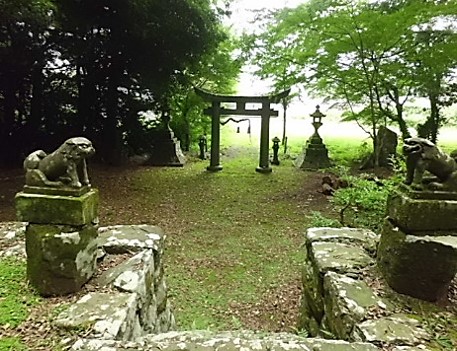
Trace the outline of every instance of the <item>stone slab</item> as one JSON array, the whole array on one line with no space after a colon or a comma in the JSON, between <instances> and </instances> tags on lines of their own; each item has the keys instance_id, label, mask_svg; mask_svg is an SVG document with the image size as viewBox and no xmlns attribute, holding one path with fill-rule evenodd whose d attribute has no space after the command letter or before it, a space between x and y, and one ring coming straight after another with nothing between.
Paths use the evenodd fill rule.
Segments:
<instances>
[{"instance_id":1,"label":"stone slab","mask_svg":"<svg viewBox=\"0 0 457 351\"><path fill-rule=\"evenodd\" d=\"M313 255L312 259L318 270L323 275L329 271L333 271L339 273L344 273L359 272L360 269L374 264L374 260L367 254L363 247L350 245L336 242L315 242L311 244L311 250L308 252Z\"/></svg>"},{"instance_id":2,"label":"stone slab","mask_svg":"<svg viewBox=\"0 0 457 351\"><path fill-rule=\"evenodd\" d=\"M26 185L22 188L24 193L29 193L47 195L55 195L70 196L74 196L79 197L90 191L91 188L88 186L83 186L79 188L63 187L48 187L32 186Z\"/></svg>"},{"instance_id":3,"label":"stone slab","mask_svg":"<svg viewBox=\"0 0 457 351\"><path fill-rule=\"evenodd\" d=\"M302 268L302 297L300 303L300 318L298 328L301 329L307 330L311 336L317 336L320 331L320 324L324 314L323 286L322 279L319 273L315 271L312 267L313 266L311 262L306 260Z\"/></svg>"},{"instance_id":4,"label":"stone slab","mask_svg":"<svg viewBox=\"0 0 457 351\"><path fill-rule=\"evenodd\" d=\"M95 223L98 221L98 210L99 198L97 189L93 189L83 195L78 197L72 196L48 195L21 192L15 195L16 209L18 220L35 224L42 224L73 225L77 226Z\"/></svg>"},{"instance_id":5,"label":"stone slab","mask_svg":"<svg viewBox=\"0 0 457 351\"><path fill-rule=\"evenodd\" d=\"M136 342L127 343L112 341L88 340L78 340L73 346L71 350L76 351L103 351L107 350L112 351L120 351L135 350L139 351L178 350L187 350L204 351L208 350L233 351L257 350L259 351L276 350L293 351L297 350L304 351L378 351L379 349L372 344L364 343L351 343L339 340L312 339L307 339L293 334L283 333L258 333L247 331L217 332L205 331L183 331L181 332L170 332L162 334L145 336Z\"/></svg>"},{"instance_id":6,"label":"stone slab","mask_svg":"<svg viewBox=\"0 0 457 351\"><path fill-rule=\"evenodd\" d=\"M324 277L324 287L325 295L324 299L325 319L325 324L338 339L350 340L351 333L355 325L365 319L369 310L372 314L376 309L385 312L387 309L387 304L373 292L371 288L362 280L356 280L349 277L332 272L328 272Z\"/></svg>"},{"instance_id":7,"label":"stone slab","mask_svg":"<svg viewBox=\"0 0 457 351\"><path fill-rule=\"evenodd\" d=\"M392 315L393 316L384 317L374 320L367 320L357 325L354 330L353 339L358 341L373 342L380 342L399 345L409 345L414 346L429 340L430 336L419 324L417 320L402 314Z\"/></svg>"},{"instance_id":8,"label":"stone slab","mask_svg":"<svg viewBox=\"0 0 457 351\"><path fill-rule=\"evenodd\" d=\"M389 195L387 206L387 214L399 227L411 234L418 235L422 232L435 233L439 236L442 231L451 232L457 235L457 200L414 199L410 197L402 191L396 190Z\"/></svg>"},{"instance_id":9,"label":"stone slab","mask_svg":"<svg viewBox=\"0 0 457 351\"><path fill-rule=\"evenodd\" d=\"M115 339L126 340L131 336L137 308L137 302L135 294L117 292L115 293L91 293L84 296L74 304L59 314L54 322L57 327L71 330L72 329L79 330L82 328L93 328L92 336L102 339Z\"/></svg>"},{"instance_id":10,"label":"stone slab","mask_svg":"<svg viewBox=\"0 0 457 351\"><path fill-rule=\"evenodd\" d=\"M142 299L146 299L146 295L151 294L151 289L155 289L152 283L155 270L154 265L154 259L152 250L145 250L102 273L102 275L96 279L96 283L101 286L112 286L120 291L134 293L138 294Z\"/></svg>"},{"instance_id":11,"label":"stone slab","mask_svg":"<svg viewBox=\"0 0 457 351\"><path fill-rule=\"evenodd\" d=\"M306 240L310 242L337 242L351 244L358 246L362 246L369 251L374 251L380 236L367 229L349 228L346 227L340 228L318 227L320 228L309 228L306 233Z\"/></svg>"},{"instance_id":12,"label":"stone slab","mask_svg":"<svg viewBox=\"0 0 457 351\"><path fill-rule=\"evenodd\" d=\"M433 191L427 190L415 190L409 186L404 184L399 184L398 190L402 192L407 196L413 199L432 200L457 200L457 192L442 191L438 190Z\"/></svg>"},{"instance_id":13,"label":"stone slab","mask_svg":"<svg viewBox=\"0 0 457 351\"><path fill-rule=\"evenodd\" d=\"M160 253L163 249L165 235L162 229L156 226L142 224L144 225L118 225L99 228L99 244L106 252L113 253L121 253L136 252L148 249L154 250Z\"/></svg>"},{"instance_id":14,"label":"stone slab","mask_svg":"<svg viewBox=\"0 0 457 351\"><path fill-rule=\"evenodd\" d=\"M97 228L91 225L79 227L55 225L29 224L26 229L27 276L30 282L42 296L63 295L79 291L82 286L91 278L96 269L97 245Z\"/></svg>"}]
</instances>

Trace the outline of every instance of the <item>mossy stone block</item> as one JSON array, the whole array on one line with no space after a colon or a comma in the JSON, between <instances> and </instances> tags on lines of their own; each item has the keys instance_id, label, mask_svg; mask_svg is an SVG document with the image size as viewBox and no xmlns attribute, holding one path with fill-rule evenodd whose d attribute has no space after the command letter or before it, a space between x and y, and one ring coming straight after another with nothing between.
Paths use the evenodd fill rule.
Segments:
<instances>
[{"instance_id":1,"label":"mossy stone block","mask_svg":"<svg viewBox=\"0 0 457 351\"><path fill-rule=\"evenodd\" d=\"M457 271L457 236L421 236L409 235L396 226L389 220L385 220L377 253L377 261L379 269L390 286L397 292L428 301L435 301L445 296L449 286Z\"/></svg>"},{"instance_id":2,"label":"mossy stone block","mask_svg":"<svg viewBox=\"0 0 457 351\"><path fill-rule=\"evenodd\" d=\"M457 200L417 199L412 198L402 191L397 190L392 192L388 199L387 208L388 215L399 227L408 232L412 232L416 235L420 232L425 232L429 235L434 232L441 236L440 231L456 231L457 236Z\"/></svg>"},{"instance_id":3,"label":"mossy stone block","mask_svg":"<svg viewBox=\"0 0 457 351\"><path fill-rule=\"evenodd\" d=\"M95 223L98 217L98 207L99 201L98 190L92 189L81 196L68 196L54 195L36 194L20 192L15 196L17 214L18 220L36 224L50 224L73 225L77 226Z\"/></svg>"},{"instance_id":4,"label":"mossy stone block","mask_svg":"<svg viewBox=\"0 0 457 351\"><path fill-rule=\"evenodd\" d=\"M27 273L30 282L42 296L64 295L78 291L91 277L96 270L97 242L98 232L96 226L90 225L79 227L56 225L50 225L28 224L26 231Z\"/></svg>"}]
</instances>

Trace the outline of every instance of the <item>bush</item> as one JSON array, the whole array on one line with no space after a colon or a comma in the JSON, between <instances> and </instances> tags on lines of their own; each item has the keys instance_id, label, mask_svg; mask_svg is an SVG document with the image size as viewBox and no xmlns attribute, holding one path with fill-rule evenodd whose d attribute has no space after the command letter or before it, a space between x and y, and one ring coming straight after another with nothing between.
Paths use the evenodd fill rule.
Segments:
<instances>
[{"instance_id":1,"label":"bush","mask_svg":"<svg viewBox=\"0 0 457 351\"><path fill-rule=\"evenodd\" d=\"M311 214L307 217L309 220L309 227L331 227L336 228L341 227L341 225L339 221L335 219L329 218L321 214L321 212L317 211L311 211Z\"/></svg>"},{"instance_id":2,"label":"bush","mask_svg":"<svg viewBox=\"0 0 457 351\"><path fill-rule=\"evenodd\" d=\"M390 192L397 183L394 179L378 180L377 178L367 179L351 176L345 176L351 186L336 191L332 200L340 209L340 223L345 226L367 228L375 232L379 232L386 214L387 199Z\"/></svg>"}]
</instances>

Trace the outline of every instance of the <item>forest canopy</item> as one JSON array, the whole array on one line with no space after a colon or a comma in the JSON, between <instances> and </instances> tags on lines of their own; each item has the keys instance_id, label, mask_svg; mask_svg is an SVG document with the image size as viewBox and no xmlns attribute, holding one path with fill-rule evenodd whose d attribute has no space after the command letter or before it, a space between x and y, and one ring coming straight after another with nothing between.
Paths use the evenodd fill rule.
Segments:
<instances>
[{"instance_id":1,"label":"forest canopy","mask_svg":"<svg viewBox=\"0 0 457 351\"><path fill-rule=\"evenodd\" d=\"M442 108L456 102L457 88L457 1L453 0L309 0L295 8L285 8L269 14L263 24L261 33L245 37L245 42L249 49L252 64L259 68L256 73L259 77L273 79L275 86L294 85L301 86L307 91L331 101L336 101L345 112L344 119L355 121L369 133L377 150L376 135L380 125L395 124L404 138L409 136L409 126L405 119L405 103L412 97L421 97L427 99L430 105L428 118L417 127L418 134L436 142L439 128L446 122L441 112Z\"/></svg>"},{"instance_id":2,"label":"forest canopy","mask_svg":"<svg viewBox=\"0 0 457 351\"><path fill-rule=\"evenodd\" d=\"M84 135L94 142L99 158L106 162L117 163L124 152L134 152L139 143L131 140L144 140L147 144L146 129L138 115L139 111L152 110L159 114L174 108L176 92L189 91L194 83L202 78L208 65L213 67L214 55L224 43L231 40L221 24L226 7L218 7L215 1L205 0L0 0L0 163L16 163L35 148L53 148L69 136ZM238 72L236 66L226 76L230 82ZM225 55L216 59L233 61L230 56Z\"/></svg>"}]
</instances>

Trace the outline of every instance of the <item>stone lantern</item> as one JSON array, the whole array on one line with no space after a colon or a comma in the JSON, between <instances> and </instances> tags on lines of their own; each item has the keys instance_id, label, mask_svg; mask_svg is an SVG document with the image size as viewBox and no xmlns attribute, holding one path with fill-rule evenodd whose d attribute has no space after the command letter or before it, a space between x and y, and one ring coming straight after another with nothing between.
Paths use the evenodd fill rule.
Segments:
<instances>
[{"instance_id":1,"label":"stone lantern","mask_svg":"<svg viewBox=\"0 0 457 351\"><path fill-rule=\"evenodd\" d=\"M318 129L323 125L322 118L326 116L320 111L320 107L318 104L315 111L310 115L313 120L312 124L314 128L314 132L307 142L305 147L301 155L296 159L295 164L296 167L304 169L315 169L326 168L331 166L330 160L328 156L328 151L325 146L322 139L319 134Z\"/></svg>"},{"instance_id":2,"label":"stone lantern","mask_svg":"<svg viewBox=\"0 0 457 351\"><path fill-rule=\"evenodd\" d=\"M322 118L326 116L319 110L320 106L318 104L316 107L316 111L311 114L310 116L311 116L313 120L312 124L315 130L313 135L311 136L310 141L311 142L315 144L317 144L322 143L322 139L319 134L318 130L322 125Z\"/></svg>"}]
</instances>

